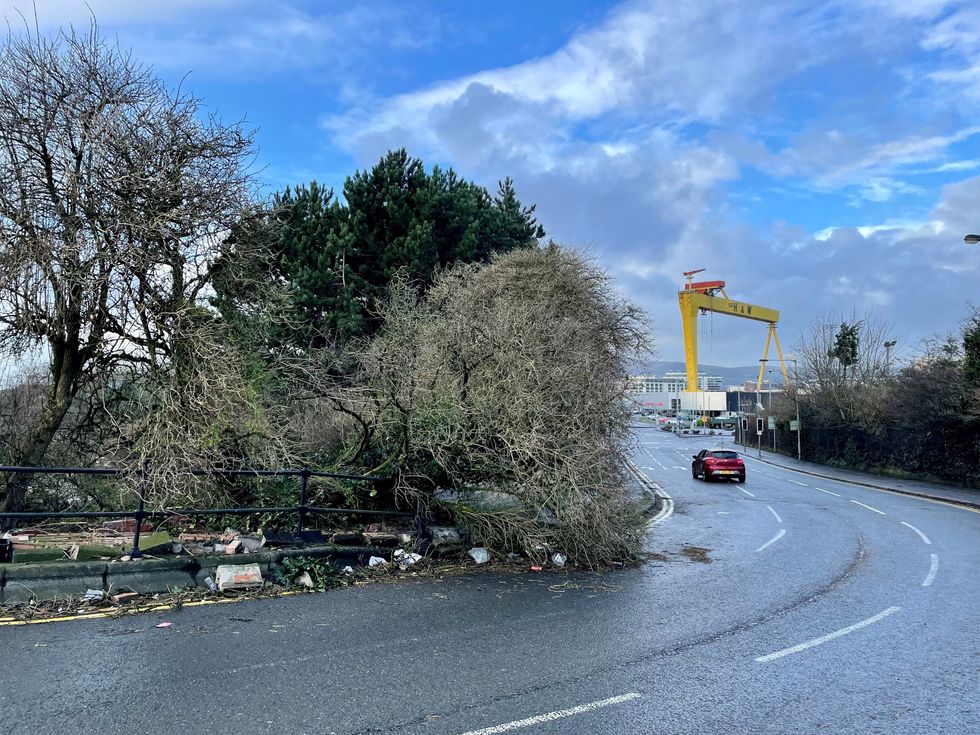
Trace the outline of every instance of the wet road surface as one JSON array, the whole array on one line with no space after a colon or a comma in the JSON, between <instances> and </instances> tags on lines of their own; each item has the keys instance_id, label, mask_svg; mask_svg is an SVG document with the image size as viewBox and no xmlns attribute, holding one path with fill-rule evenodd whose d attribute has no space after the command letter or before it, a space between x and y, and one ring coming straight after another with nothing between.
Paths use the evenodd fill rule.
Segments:
<instances>
[{"instance_id":1,"label":"wet road surface","mask_svg":"<svg viewBox=\"0 0 980 735\"><path fill-rule=\"evenodd\" d=\"M0 629L0 730L6 733L283 733L581 733L980 733L980 584L980 512L810 477L747 459L748 483L703 483L690 477L690 455L716 442L708 437L679 438L653 429L638 429L634 464L674 500L673 511L650 529L650 548L663 557L642 568L597 576L479 574L459 579L417 580L280 599L201 607L171 613ZM154 628L161 619L174 622L169 629Z\"/></svg>"}]
</instances>

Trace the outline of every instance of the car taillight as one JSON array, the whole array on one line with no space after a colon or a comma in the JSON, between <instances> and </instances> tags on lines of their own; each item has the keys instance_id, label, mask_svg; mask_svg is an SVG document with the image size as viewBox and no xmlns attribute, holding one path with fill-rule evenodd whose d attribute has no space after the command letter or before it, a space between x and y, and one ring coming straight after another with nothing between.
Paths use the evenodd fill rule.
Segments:
<instances>
[{"instance_id":1,"label":"car taillight","mask_svg":"<svg viewBox=\"0 0 980 735\"><path fill-rule=\"evenodd\" d=\"M714 465L717 460L713 458L707 458L704 460L704 464L709 465Z\"/></svg>"}]
</instances>

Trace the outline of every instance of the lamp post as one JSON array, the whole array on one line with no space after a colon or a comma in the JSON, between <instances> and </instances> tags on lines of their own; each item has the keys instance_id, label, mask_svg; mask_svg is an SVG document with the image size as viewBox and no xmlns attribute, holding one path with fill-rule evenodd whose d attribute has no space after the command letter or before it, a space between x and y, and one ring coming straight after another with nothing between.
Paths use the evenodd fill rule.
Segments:
<instances>
[{"instance_id":1,"label":"lamp post","mask_svg":"<svg viewBox=\"0 0 980 735\"><path fill-rule=\"evenodd\" d=\"M796 413L797 431L796 429L797 437L798 460L802 460L801 443L801 425L800 410L799 387L798 377L797 358L795 356L786 358L792 361L794 368L794 392Z\"/></svg>"},{"instance_id":2,"label":"lamp post","mask_svg":"<svg viewBox=\"0 0 980 735\"><path fill-rule=\"evenodd\" d=\"M756 408L760 414L764 410L764 406L762 400L761 389L762 387L760 382L757 386L756 399ZM758 362L763 363L763 368L767 367L768 358L760 358ZM761 376L761 370L760 372L760 378Z\"/></svg>"},{"instance_id":3,"label":"lamp post","mask_svg":"<svg viewBox=\"0 0 980 735\"><path fill-rule=\"evenodd\" d=\"M772 432L773 452L776 452L776 431L775 422L772 416L772 377L773 369L768 369L768 389L769 407L767 419L772 421L773 425Z\"/></svg>"},{"instance_id":4,"label":"lamp post","mask_svg":"<svg viewBox=\"0 0 980 735\"><path fill-rule=\"evenodd\" d=\"M737 386L737 418L736 431L733 436L734 438L740 435L743 441L743 446L746 446L746 440L745 435L747 432L743 431L742 424L742 407L741 390L742 386ZM737 446L737 439L735 439L735 443Z\"/></svg>"},{"instance_id":5,"label":"lamp post","mask_svg":"<svg viewBox=\"0 0 980 735\"><path fill-rule=\"evenodd\" d=\"M759 392L762 386L761 382L757 384L756 403L756 408L759 416L761 417L765 409L762 399L762 394ZM768 358L760 358L758 362L762 363L763 369L767 368ZM759 455L761 458L761 433L759 436ZM770 410L771 408L771 396L770 398ZM761 370L760 372L760 378L761 376Z\"/></svg>"}]
</instances>

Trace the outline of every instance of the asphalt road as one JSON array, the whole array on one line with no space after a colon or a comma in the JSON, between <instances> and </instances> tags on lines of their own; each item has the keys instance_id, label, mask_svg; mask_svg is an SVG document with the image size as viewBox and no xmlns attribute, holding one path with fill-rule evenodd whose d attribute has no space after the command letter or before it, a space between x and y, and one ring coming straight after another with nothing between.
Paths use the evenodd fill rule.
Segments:
<instances>
[{"instance_id":1,"label":"asphalt road","mask_svg":"<svg viewBox=\"0 0 980 735\"><path fill-rule=\"evenodd\" d=\"M690 477L690 459L709 439L675 437L653 429L639 429L635 463L675 499L675 510L651 528L650 547L665 557L643 568L593 577L476 575L462 579L420 580L282 599L200 607L164 615L0 628L0 731L7 733L424 733L428 734L559 733L980 733L980 512L809 477L749 460L746 485L698 482ZM154 628L163 619L174 622L169 629Z\"/></svg>"}]
</instances>

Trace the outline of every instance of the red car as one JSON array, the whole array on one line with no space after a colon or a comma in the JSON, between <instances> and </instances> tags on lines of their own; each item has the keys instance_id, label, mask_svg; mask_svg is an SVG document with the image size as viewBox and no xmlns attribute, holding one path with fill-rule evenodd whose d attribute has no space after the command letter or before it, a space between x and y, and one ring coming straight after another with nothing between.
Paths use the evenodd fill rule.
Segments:
<instances>
[{"instance_id":1,"label":"red car","mask_svg":"<svg viewBox=\"0 0 980 735\"><path fill-rule=\"evenodd\" d=\"M692 469L692 477L696 479L700 478L706 481L713 479L734 479L740 482L744 483L746 479L746 469L743 461L735 451L719 448L702 450L699 454L693 456Z\"/></svg>"}]
</instances>

